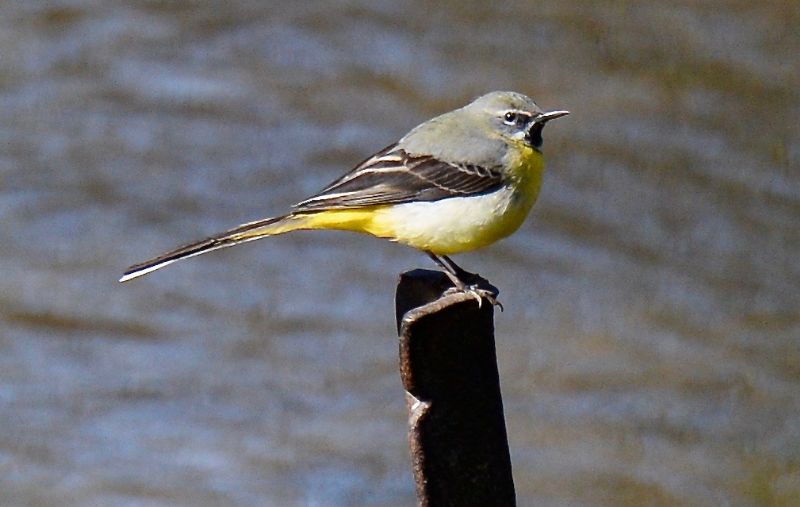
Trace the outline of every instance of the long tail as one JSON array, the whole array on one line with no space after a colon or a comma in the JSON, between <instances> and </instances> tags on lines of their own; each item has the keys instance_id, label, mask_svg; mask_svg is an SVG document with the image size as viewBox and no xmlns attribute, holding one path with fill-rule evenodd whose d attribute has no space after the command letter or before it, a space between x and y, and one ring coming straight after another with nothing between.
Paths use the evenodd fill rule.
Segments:
<instances>
[{"instance_id":1,"label":"long tail","mask_svg":"<svg viewBox=\"0 0 800 507\"><path fill-rule=\"evenodd\" d=\"M186 245L144 262L129 267L118 281L123 282L139 277L168 265L179 260L196 256L212 251L265 237L305 228L307 215L289 214L283 216L265 219L240 225L234 228L200 241Z\"/></svg>"}]
</instances>

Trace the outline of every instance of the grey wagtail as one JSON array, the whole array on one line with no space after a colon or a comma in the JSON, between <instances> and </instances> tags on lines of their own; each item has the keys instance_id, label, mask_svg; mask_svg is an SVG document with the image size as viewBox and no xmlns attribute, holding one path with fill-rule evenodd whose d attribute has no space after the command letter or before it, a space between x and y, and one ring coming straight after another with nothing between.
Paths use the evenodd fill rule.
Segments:
<instances>
[{"instance_id":1,"label":"grey wagtail","mask_svg":"<svg viewBox=\"0 0 800 507\"><path fill-rule=\"evenodd\" d=\"M253 240L297 230L327 229L361 232L407 245L427 253L445 272L457 289L494 302L493 293L465 284L468 273L453 262L448 255L481 248L515 232L524 220L539 194L543 174L542 129L548 121L569 114L565 111L543 112L532 99L519 93L498 91L489 93L463 107L431 119L417 126L395 143L371 156L318 193L294 205L289 213L244 224L208 238L176 249L127 269L119 282L131 280L179 260Z\"/></svg>"}]
</instances>

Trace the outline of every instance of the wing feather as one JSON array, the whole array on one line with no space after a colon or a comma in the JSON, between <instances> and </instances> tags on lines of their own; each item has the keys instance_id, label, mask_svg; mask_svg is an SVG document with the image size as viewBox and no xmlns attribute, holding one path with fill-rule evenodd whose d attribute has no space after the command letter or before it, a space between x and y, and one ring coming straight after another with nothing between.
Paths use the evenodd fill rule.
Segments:
<instances>
[{"instance_id":1,"label":"wing feather","mask_svg":"<svg viewBox=\"0 0 800 507\"><path fill-rule=\"evenodd\" d=\"M329 185L319 193L295 205L296 211L314 211L328 209L354 208L385 204L396 204L414 201L432 201L453 197L473 195L490 192L499 188L504 184L501 168L490 168L469 164L456 164L442 161L430 155L412 155L393 144L359 164L351 171Z\"/></svg>"}]
</instances>

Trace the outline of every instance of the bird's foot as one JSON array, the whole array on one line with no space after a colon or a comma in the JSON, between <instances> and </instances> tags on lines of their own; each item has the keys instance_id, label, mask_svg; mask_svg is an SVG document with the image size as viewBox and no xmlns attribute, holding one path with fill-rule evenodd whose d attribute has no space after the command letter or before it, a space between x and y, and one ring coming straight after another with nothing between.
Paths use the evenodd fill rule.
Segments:
<instances>
[{"instance_id":1,"label":"bird's foot","mask_svg":"<svg viewBox=\"0 0 800 507\"><path fill-rule=\"evenodd\" d=\"M499 294L499 290L478 274L469 272L460 267L451 259L445 255L437 255L431 252L427 252L430 258L439 266L443 269L443 273L449 278L453 286L445 291L444 295L456 293L465 293L475 298L480 308L484 299L488 301L494 306L498 306L502 312L505 307L496 299Z\"/></svg>"},{"instance_id":2,"label":"bird's foot","mask_svg":"<svg viewBox=\"0 0 800 507\"><path fill-rule=\"evenodd\" d=\"M497 300L499 293L496 288L493 287L490 289L480 287L476 284L466 285L462 283L457 286L452 287L446 290L444 294L464 293L476 299L479 308L481 308L484 299L494 306L499 307L501 311L504 311L504 306Z\"/></svg>"}]
</instances>

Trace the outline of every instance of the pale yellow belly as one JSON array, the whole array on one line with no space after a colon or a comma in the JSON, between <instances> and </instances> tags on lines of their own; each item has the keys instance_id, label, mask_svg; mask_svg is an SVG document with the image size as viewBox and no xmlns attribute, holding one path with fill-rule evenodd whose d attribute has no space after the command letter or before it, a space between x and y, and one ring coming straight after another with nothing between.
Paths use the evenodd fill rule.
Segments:
<instances>
[{"instance_id":1,"label":"pale yellow belly","mask_svg":"<svg viewBox=\"0 0 800 507\"><path fill-rule=\"evenodd\" d=\"M416 202L397 205L376 210L369 226L369 233L420 249L442 255L454 254L484 247L515 232L524 221L536 196L522 196L510 188L505 187L495 192L479 196L450 198L431 202Z\"/></svg>"},{"instance_id":2,"label":"pale yellow belly","mask_svg":"<svg viewBox=\"0 0 800 507\"><path fill-rule=\"evenodd\" d=\"M543 166L541 155L529 147L522 146L515 150L510 150L504 162L511 169L508 174L508 184L498 190L487 194L467 197L455 197L429 202L415 202L350 209L330 210L293 216L297 221L280 232L299 229L337 229L367 233L441 255L448 255L477 249L493 243L515 232L523 222L537 198L540 189Z\"/></svg>"}]
</instances>

